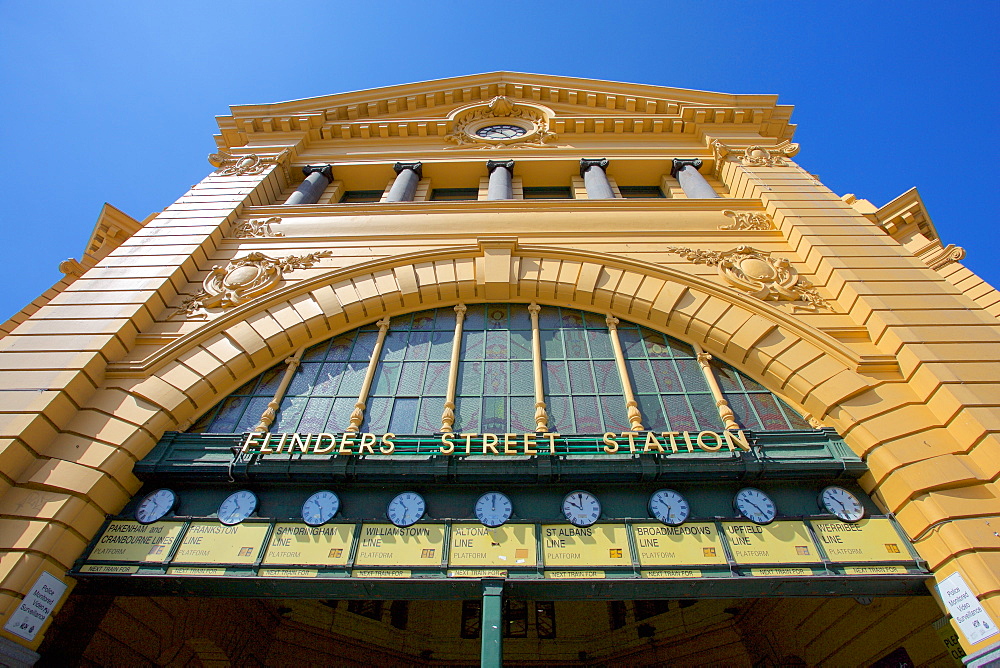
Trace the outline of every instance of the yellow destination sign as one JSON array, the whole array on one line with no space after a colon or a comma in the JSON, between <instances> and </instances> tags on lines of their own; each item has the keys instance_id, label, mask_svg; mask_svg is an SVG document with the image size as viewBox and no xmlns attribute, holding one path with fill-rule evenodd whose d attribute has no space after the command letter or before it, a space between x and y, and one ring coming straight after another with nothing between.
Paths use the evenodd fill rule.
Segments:
<instances>
[{"instance_id":1,"label":"yellow destination sign","mask_svg":"<svg viewBox=\"0 0 1000 668\"><path fill-rule=\"evenodd\" d=\"M535 526L530 524L511 524L494 528L486 527L481 524L452 524L450 539L449 566L526 566L533 567L537 565L537 547Z\"/></svg>"},{"instance_id":2,"label":"yellow destination sign","mask_svg":"<svg viewBox=\"0 0 1000 668\"><path fill-rule=\"evenodd\" d=\"M606 575L604 571L589 570L587 571L546 571L543 576L548 579L605 579Z\"/></svg>"},{"instance_id":3,"label":"yellow destination sign","mask_svg":"<svg viewBox=\"0 0 1000 668\"><path fill-rule=\"evenodd\" d=\"M729 544L736 563L743 564L819 563L821 559L805 524L799 521L782 521L763 526L752 523L732 522L722 522L723 531Z\"/></svg>"},{"instance_id":4,"label":"yellow destination sign","mask_svg":"<svg viewBox=\"0 0 1000 668\"><path fill-rule=\"evenodd\" d=\"M848 575L877 575L900 574L905 574L909 571L906 567L898 565L886 565L884 566L863 566L845 567L844 572Z\"/></svg>"},{"instance_id":5,"label":"yellow destination sign","mask_svg":"<svg viewBox=\"0 0 1000 668\"><path fill-rule=\"evenodd\" d=\"M640 565L645 566L702 565L726 565L727 561L720 537L715 524L710 522L688 523L681 526L667 526L660 523L632 524L632 530Z\"/></svg>"},{"instance_id":6,"label":"yellow destination sign","mask_svg":"<svg viewBox=\"0 0 1000 668\"><path fill-rule=\"evenodd\" d=\"M270 526L263 523L246 523L229 526L216 522L193 522L186 533L172 563L250 564L254 563L258 557Z\"/></svg>"},{"instance_id":7,"label":"yellow destination sign","mask_svg":"<svg viewBox=\"0 0 1000 668\"><path fill-rule=\"evenodd\" d=\"M757 577L769 577L800 576L809 576L813 574L812 569L808 568L754 568L749 570L751 575Z\"/></svg>"},{"instance_id":8,"label":"yellow destination sign","mask_svg":"<svg viewBox=\"0 0 1000 668\"><path fill-rule=\"evenodd\" d=\"M834 562L882 562L913 561L907 548L889 520L885 518L872 518L853 523L845 523L838 520L813 520L811 523L830 560Z\"/></svg>"},{"instance_id":9,"label":"yellow destination sign","mask_svg":"<svg viewBox=\"0 0 1000 668\"><path fill-rule=\"evenodd\" d=\"M417 524L407 527L397 527L391 524L363 524L361 530L360 540L354 564L361 566L417 566L440 567L443 555L445 526L441 524Z\"/></svg>"},{"instance_id":10,"label":"yellow destination sign","mask_svg":"<svg viewBox=\"0 0 1000 668\"><path fill-rule=\"evenodd\" d=\"M375 570L355 569L352 573L353 577L360 578L409 578L412 571L403 569L389 570Z\"/></svg>"},{"instance_id":11,"label":"yellow destination sign","mask_svg":"<svg viewBox=\"0 0 1000 668\"><path fill-rule=\"evenodd\" d=\"M196 576L224 576L227 572L225 568L209 568L187 567L171 567L167 569L167 575Z\"/></svg>"},{"instance_id":12,"label":"yellow destination sign","mask_svg":"<svg viewBox=\"0 0 1000 668\"><path fill-rule=\"evenodd\" d=\"M111 522L90 554L88 558L96 560L161 563L165 561L183 526L183 522L159 522L145 525L134 521L116 521Z\"/></svg>"},{"instance_id":13,"label":"yellow destination sign","mask_svg":"<svg viewBox=\"0 0 1000 668\"><path fill-rule=\"evenodd\" d=\"M263 577L286 578L316 578L318 574L318 569L291 569L269 568L261 568L258 572L258 576Z\"/></svg>"},{"instance_id":14,"label":"yellow destination sign","mask_svg":"<svg viewBox=\"0 0 1000 668\"><path fill-rule=\"evenodd\" d=\"M672 570L645 570L640 573L643 578L655 579L674 578L698 578L702 577L702 571L689 569L676 569Z\"/></svg>"},{"instance_id":15,"label":"yellow destination sign","mask_svg":"<svg viewBox=\"0 0 1000 668\"><path fill-rule=\"evenodd\" d=\"M137 573L139 566L115 565L87 564L81 567L80 572L89 573L109 573L132 574Z\"/></svg>"},{"instance_id":16,"label":"yellow destination sign","mask_svg":"<svg viewBox=\"0 0 1000 668\"><path fill-rule=\"evenodd\" d=\"M459 578L506 578L508 574L507 570L503 569L453 569L447 571L448 577Z\"/></svg>"},{"instance_id":17,"label":"yellow destination sign","mask_svg":"<svg viewBox=\"0 0 1000 668\"><path fill-rule=\"evenodd\" d=\"M262 563L266 565L307 565L346 566L350 552L356 527L352 524L331 524L314 527L299 523L278 523L273 532Z\"/></svg>"},{"instance_id":18,"label":"yellow destination sign","mask_svg":"<svg viewBox=\"0 0 1000 668\"><path fill-rule=\"evenodd\" d=\"M558 525L542 525L542 530L544 561L547 566L581 566L585 567L620 566L632 566L626 524L598 524L588 527L576 527L569 524Z\"/></svg>"}]
</instances>

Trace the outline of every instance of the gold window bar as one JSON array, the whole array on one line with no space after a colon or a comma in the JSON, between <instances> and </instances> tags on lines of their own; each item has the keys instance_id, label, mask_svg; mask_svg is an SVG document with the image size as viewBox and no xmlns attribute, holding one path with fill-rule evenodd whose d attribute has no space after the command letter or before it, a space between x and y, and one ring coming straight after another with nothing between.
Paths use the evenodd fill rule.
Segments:
<instances>
[{"instance_id":1,"label":"gold window bar","mask_svg":"<svg viewBox=\"0 0 1000 668\"><path fill-rule=\"evenodd\" d=\"M456 407L455 398L464 319L467 308L464 304L459 304L454 307L456 314L456 321L450 366L446 399L442 416L442 433L452 433L455 416L454 411Z\"/></svg>"},{"instance_id":2,"label":"gold window bar","mask_svg":"<svg viewBox=\"0 0 1000 668\"><path fill-rule=\"evenodd\" d=\"M641 420L641 414L634 396L628 374L625 359L618 335L617 324L621 321L612 315L607 315L606 321L617 365L626 402L627 413L631 430L637 432L644 430Z\"/></svg>"},{"instance_id":3,"label":"gold window bar","mask_svg":"<svg viewBox=\"0 0 1000 668\"><path fill-rule=\"evenodd\" d=\"M345 432L358 432L363 421L366 403L385 338L387 334L390 322L389 318L384 318L376 323L379 328L378 337L374 346L358 400L350 417L350 423Z\"/></svg>"},{"instance_id":4,"label":"gold window bar","mask_svg":"<svg viewBox=\"0 0 1000 668\"><path fill-rule=\"evenodd\" d=\"M535 410L536 432L548 432L548 418L544 396L543 373L539 322L538 318L541 307L536 303L532 303L527 307L530 314L532 326L532 351L535 403Z\"/></svg>"},{"instance_id":5,"label":"gold window bar","mask_svg":"<svg viewBox=\"0 0 1000 668\"><path fill-rule=\"evenodd\" d=\"M724 396L713 371L710 363L712 356L704 351L697 343L692 343L698 362L716 402L717 410L726 430L738 430L740 427L735 418L734 413Z\"/></svg>"},{"instance_id":6,"label":"gold window bar","mask_svg":"<svg viewBox=\"0 0 1000 668\"><path fill-rule=\"evenodd\" d=\"M287 367L281 380L271 400L263 412L259 422L253 429L254 432L263 433L268 431L275 420L277 411L286 393L288 387L296 371L300 364L302 356L306 348L303 346L296 351L293 355L285 360Z\"/></svg>"}]
</instances>

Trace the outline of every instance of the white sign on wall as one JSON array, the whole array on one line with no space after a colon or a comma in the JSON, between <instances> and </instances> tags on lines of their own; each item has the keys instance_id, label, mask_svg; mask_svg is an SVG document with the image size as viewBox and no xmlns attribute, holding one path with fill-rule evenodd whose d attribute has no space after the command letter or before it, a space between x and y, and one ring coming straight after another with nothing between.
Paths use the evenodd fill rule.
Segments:
<instances>
[{"instance_id":1,"label":"white sign on wall","mask_svg":"<svg viewBox=\"0 0 1000 668\"><path fill-rule=\"evenodd\" d=\"M33 641L44 623L48 618L66 590L67 585L49 572L43 572L4 626L5 630L28 641Z\"/></svg>"},{"instance_id":2,"label":"white sign on wall","mask_svg":"<svg viewBox=\"0 0 1000 668\"><path fill-rule=\"evenodd\" d=\"M968 586L959 572L955 572L937 585L940 596L949 612L970 644L975 644L998 633L1000 630Z\"/></svg>"}]
</instances>

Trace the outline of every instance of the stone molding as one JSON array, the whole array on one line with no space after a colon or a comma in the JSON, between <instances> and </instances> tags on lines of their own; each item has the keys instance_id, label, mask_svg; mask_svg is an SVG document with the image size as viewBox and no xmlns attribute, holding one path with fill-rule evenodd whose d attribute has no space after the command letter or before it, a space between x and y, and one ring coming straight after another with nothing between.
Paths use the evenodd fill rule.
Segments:
<instances>
[{"instance_id":1,"label":"stone molding","mask_svg":"<svg viewBox=\"0 0 1000 668\"><path fill-rule=\"evenodd\" d=\"M728 251L710 251L678 247L666 247L665 252L679 255L692 262L716 267L719 275L731 285L764 301L803 301L810 309L833 309L819 294L809 281L799 275L787 259L771 257L770 252L761 251L750 246L742 245Z\"/></svg>"},{"instance_id":2,"label":"stone molding","mask_svg":"<svg viewBox=\"0 0 1000 668\"><path fill-rule=\"evenodd\" d=\"M325 250L300 256L292 255L281 258L272 258L260 252L253 252L242 258L232 260L224 269L216 264L203 282L203 291L186 299L172 316L187 316L191 318L208 318L208 308L220 308L224 309L244 303L273 289L283 278L284 272L312 267L320 258L332 256L332 251Z\"/></svg>"}]
</instances>

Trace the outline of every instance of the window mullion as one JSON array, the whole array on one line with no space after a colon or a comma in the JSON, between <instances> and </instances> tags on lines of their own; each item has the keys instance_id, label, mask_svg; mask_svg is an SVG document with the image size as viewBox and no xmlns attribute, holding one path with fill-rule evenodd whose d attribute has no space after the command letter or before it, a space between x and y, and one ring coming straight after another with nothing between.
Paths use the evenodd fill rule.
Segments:
<instances>
[{"instance_id":1,"label":"window mullion","mask_svg":"<svg viewBox=\"0 0 1000 668\"><path fill-rule=\"evenodd\" d=\"M641 421L641 414L634 396L618 334L617 325L620 321L612 315L607 315L606 321L613 350L626 402L627 413L631 430L636 432L645 430Z\"/></svg>"},{"instance_id":2,"label":"window mullion","mask_svg":"<svg viewBox=\"0 0 1000 668\"><path fill-rule=\"evenodd\" d=\"M538 304L533 302L528 307L532 325L532 352L535 405L536 432L548 432L548 417L546 404L544 400L544 389L542 373L543 369L542 362L539 321L538 317L541 308Z\"/></svg>"},{"instance_id":3,"label":"window mullion","mask_svg":"<svg viewBox=\"0 0 1000 668\"><path fill-rule=\"evenodd\" d=\"M455 416L455 399L460 358L464 318L468 308L463 304L459 304L454 307L456 314L456 321L449 372L448 383L442 421L442 432L452 433Z\"/></svg>"},{"instance_id":4,"label":"window mullion","mask_svg":"<svg viewBox=\"0 0 1000 668\"><path fill-rule=\"evenodd\" d=\"M692 346L695 352L698 363L715 400L718 412L726 430L739 430L740 426L737 422L733 411L724 396L713 371L710 363L712 356L704 351L698 344L692 342Z\"/></svg>"},{"instance_id":5,"label":"window mullion","mask_svg":"<svg viewBox=\"0 0 1000 668\"><path fill-rule=\"evenodd\" d=\"M345 432L358 432L363 421L366 403L384 342L390 323L389 318L384 318L376 323L379 328L379 332L359 395L358 399L350 417L350 423Z\"/></svg>"},{"instance_id":6,"label":"window mullion","mask_svg":"<svg viewBox=\"0 0 1000 668\"><path fill-rule=\"evenodd\" d=\"M253 429L254 432L262 433L267 432L272 424L289 385L300 364L302 355L307 347L303 346L296 351L293 355L285 360L287 367L283 376L271 400L262 414L259 422Z\"/></svg>"}]
</instances>

